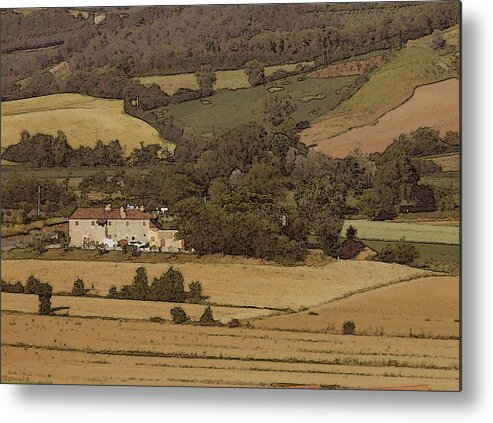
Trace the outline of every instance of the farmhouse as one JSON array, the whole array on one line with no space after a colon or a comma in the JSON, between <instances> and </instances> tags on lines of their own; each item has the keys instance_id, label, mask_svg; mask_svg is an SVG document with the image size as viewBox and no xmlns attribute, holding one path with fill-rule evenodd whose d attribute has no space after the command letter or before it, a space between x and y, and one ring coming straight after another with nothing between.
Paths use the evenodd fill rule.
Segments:
<instances>
[{"instance_id":1,"label":"farmhouse","mask_svg":"<svg viewBox=\"0 0 493 423\"><path fill-rule=\"evenodd\" d=\"M102 208L79 208L69 217L69 246L84 248L92 248L103 246L111 248L120 247L124 245L147 246L151 249L158 249L162 251L176 252L184 249L184 241L176 239L177 230L165 230L161 228L158 214L145 212L143 208L125 207L113 209L110 204Z\"/></svg>"}]
</instances>

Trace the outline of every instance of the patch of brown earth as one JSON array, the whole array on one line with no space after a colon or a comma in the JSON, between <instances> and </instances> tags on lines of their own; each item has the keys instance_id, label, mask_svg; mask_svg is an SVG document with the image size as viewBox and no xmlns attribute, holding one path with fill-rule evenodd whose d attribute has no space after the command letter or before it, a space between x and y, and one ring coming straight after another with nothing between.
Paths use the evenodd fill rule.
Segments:
<instances>
[{"instance_id":1,"label":"patch of brown earth","mask_svg":"<svg viewBox=\"0 0 493 423\"><path fill-rule=\"evenodd\" d=\"M317 142L315 149L333 157L342 158L358 148L364 153L382 152L401 134L413 131L420 127L431 127L440 131L442 135L447 131L459 131L459 80L454 78L440 82L416 88L412 97L401 105L382 116L375 124L352 129L340 135Z\"/></svg>"}]
</instances>

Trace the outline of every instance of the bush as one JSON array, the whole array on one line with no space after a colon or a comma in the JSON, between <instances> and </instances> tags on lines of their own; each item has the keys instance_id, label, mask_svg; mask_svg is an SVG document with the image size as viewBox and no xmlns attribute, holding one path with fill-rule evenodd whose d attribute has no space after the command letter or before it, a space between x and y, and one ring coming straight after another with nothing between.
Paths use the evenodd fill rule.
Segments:
<instances>
[{"instance_id":1,"label":"bush","mask_svg":"<svg viewBox=\"0 0 493 423\"><path fill-rule=\"evenodd\" d=\"M197 303L201 301L203 297L202 294L202 286L201 282L197 281L193 281L189 286L189 291L187 294L188 300L193 303Z\"/></svg>"},{"instance_id":2,"label":"bush","mask_svg":"<svg viewBox=\"0 0 493 423\"><path fill-rule=\"evenodd\" d=\"M233 328L240 327L240 323L238 319L234 318L233 319L232 318L228 324L228 327Z\"/></svg>"},{"instance_id":3,"label":"bush","mask_svg":"<svg viewBox=\"0 0 493 423\"><path fill-rule=\"evenodd\" d=\"M355 323L352 321L346 321L343 325L343 334L346 335L354 335L355 333Z\"/></svg>"},{"instance_id":4,"label":"bush","mask_svg":"<svg viewBox=\"0 0 493 423\"><path fill-rule=\"evenodd\" d=\"M74 282L73 287L71 294L75 296L85 296L87 292L87 291L85 288L83 280L79 278Z\"/></svg>"},{"instance_id":5,"label":"bush","mask_svg":"<svg viewBox=\"0 0 493 423\"><path fill-rule=\"evenodd\" d=\"M32 275L28 278L24 292L24 293L29 294L38 294L39 289L41 282Z\"/></svg>"},{"instance_id":6,"label":"bush","mask_svg":"<svg viewBox=\"0 0 493 423\"><path fill-rule=\"evenodd\" d=\"M149 299L154 300L161 301L180 302L184 302L185 298L184 279L182 275L179 271L175 271L171 266L168 271L159 278L155 278L149 290Z\"/></svg>"},{"instance_id":7,"label":"bush","mask_svg":"<svg viewBox=\"0 0 493 423\"><path fill-rule=\"evenodd\" d=\"M208 306L202 315L199 320L199 324L205 326L216 326L221 325L220 321L215 320L212 313L210 306Z\"/></svg>"},{"instance_id":8,"label":"bush","mask_svg":"<svg viewBox=\"0 0 493 423\"><path fill-rule=\"evenodd\" d=\"M415 246L409 243L403 241L393 244L388 244L379 254L377 258L381 261L389 263L407 264L411 263L417 259L419 255L417 250Z\"/></svg>"},{"instance_id":9,"label":"bush","mask_svg":"<svg viewBox=\"0 0 493 423\"><path fill-rule=\"evenodd\" d=\"M354 240L356 236L357 232L357 230L351 225L347 228L346 233L346 239L349 240Z\"/></svg>"},{"instance_id":10,"label":"bush","mask_svg":"<svg viewBox=\"0 0 493 423\"><path fill-rule=\"evenodd\" d=\"M3 280L1 280L1 292L12 293L24 293L24 289L23 285L19 282L15 284L8 283Z\"/></svg>"},{"instance_id":11,"label":"bush","mask_svg":"<svg viewBox=\"0 0 493 423\"><path fill-rule=\"evenodd\" d=\"M189 319L184 310L180 307L176 307L171 310L172 319L175 324L181 324L185 322Z\"/></svg>"},{"instance_id":12,"label":"bush","mask_svg":"<svg viewBox=\"0 0 493 423\"><path fill-rule=\"evenodd\" d=\"M40 283L38 286L38 290L37 292L39 300L39 305L38 314L43 315L48 315L52 313L51 301L52 293L52 288L49 284L45 283Z\"/></svg>"}]
</instances>

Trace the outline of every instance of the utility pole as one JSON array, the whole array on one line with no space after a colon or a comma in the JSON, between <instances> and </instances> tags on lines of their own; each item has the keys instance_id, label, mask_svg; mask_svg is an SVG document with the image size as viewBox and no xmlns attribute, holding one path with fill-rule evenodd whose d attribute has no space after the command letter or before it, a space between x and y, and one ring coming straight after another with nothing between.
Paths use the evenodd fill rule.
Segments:
<instances>
[{"instance_id":1,"label":"utility pole","mask_svg":"<svg viewBox=\"0 0 493 423\"><path fill-rule=\"evenodd\" d=\"M40 215L40 209L41 193L41 188L39 184L38 186L38 191L37 208L37 217L41 216Z\"/></svg>"}]
</instances>

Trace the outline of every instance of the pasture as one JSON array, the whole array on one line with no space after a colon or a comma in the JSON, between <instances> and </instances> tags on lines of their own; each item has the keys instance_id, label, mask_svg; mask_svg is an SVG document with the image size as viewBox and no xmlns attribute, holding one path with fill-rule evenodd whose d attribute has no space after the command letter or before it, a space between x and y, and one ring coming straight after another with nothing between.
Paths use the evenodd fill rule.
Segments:
<instances>
[{"instance_id":1,"label":"pasture","mask_svg":"<svg viewBox=\"0 0 493 423\"><path fill-rule=\"evenodd\" d=\"M357 230L357 238L364 240L397 241L403 239L408 242L459 245L459 228L456 226L437 225L431 224L381 221L355 220L346 220L343 227L342 233L344 234L347 228L351 225Z\"/></svg>"},{"instance_id":2,"label":"pasture","mask_svg":"<svg viewBox=\"0 0 493 423\"><path fill-rule=\"evenodd\" d=\"M451 154L447 154L438 156L430 157L429 160L441 167L442 172L458 172L460 169L460 158L458 153L453 153Z\"/></svg>"},{"instance_id":3,"label":"pasture","mask_svg":"<svg viewBox=\"0 0 493 423\"><path fill-rule=\"evenodd\" d=\"M47 96L4 102L2 104L1 141L2 148L19 142L21 130L28 130L31 134L40 133L56 135L59 130L65 133L69 142L73 147L86 146L94 146L99 139L105 142L118 139L121 143L126 154L130 154L134 148L140 147L140 143L149 144L161 144L165 141L161 139L157 130L145 122L129 115L125 114L122 100L103 99L77 94L56 94ZM172 151L173 144L165 143Z\"/></svg>"},{"instance_id":4,"label":"pasture","mask_svg":"<svg viewBox=\"0 0 493 423\"><path fill-rule=\"evenodd\" d=\"M416 87L457 77L457 72L453 64L458 46L459 31L457 26L444 30L444 36L448 45L442 50L432 50L429 36L414 40L408 41L405 47L398 51L393 58L384 64L371 74L367 83L352 96L341 104L302 133L302 140L308 145L317 144L322 151L325 145L332 144L332 138L354 128L372 125L385 114L410 99Z\"/></svg>"},{"instance_id":5,"label":"pasture","mask_svg":"<svg viewBox=\"0 0 493 423\"><path fill-rule=\"evenodd\" d=\"M439 340L373 336L350 336L255 329L202 327L167 323L92 318L40 316L33 314L2 312L2 355L1 366L2 382L33 383L58 383L136 385L278 387L317 385L323 388L344 388L365 389L389 387L397 389L407 386L425 385L426 389L455 391L459 389L459 349L457 340Z\"/></svg>"},{"instance_id":6,"label":"pasture","mask_svg":"<svg viewBox=\"0 0 493 423\"><path fill-rule=\"evenodd\" d=\"M354 81L355 77L323 78L301 78L297 76L293 76L262 86L238 90L226 90L218 92L204 102L199 99L178 104L172 104L152 110L157 118L167 122L172 115L174 121L184 127L189 127L199 134L218 134L250 121L263 122L263 99L274 92L283 92L291 96L295 103L297 108L293 115L295 121L307 120L312 121L319 116L323 115L340 102L343 97L343 91Z\"/></svg>"}]
</instances>

